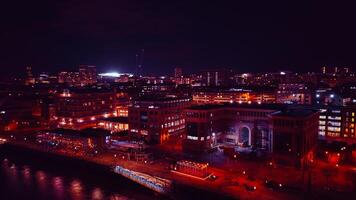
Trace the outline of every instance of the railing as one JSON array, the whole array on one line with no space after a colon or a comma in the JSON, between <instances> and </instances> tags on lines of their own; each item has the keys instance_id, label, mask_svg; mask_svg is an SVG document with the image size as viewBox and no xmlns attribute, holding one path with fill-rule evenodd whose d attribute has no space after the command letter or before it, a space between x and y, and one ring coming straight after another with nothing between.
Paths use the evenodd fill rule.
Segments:
<instances>
[{"instance_id":1,"label":"railing","mask_svg":"<svg viewBox=\"0 0 356 200\"><path fill-rule=\"evenodd\" d=\"M170 191L172 184L173 183L169 180L153 176L139 172L134 171L124 168L120 166L115 166L114 168L114 172L119 174L132 180L142 185L159 193L166 193Z\"/></svg>"}]
</instances>

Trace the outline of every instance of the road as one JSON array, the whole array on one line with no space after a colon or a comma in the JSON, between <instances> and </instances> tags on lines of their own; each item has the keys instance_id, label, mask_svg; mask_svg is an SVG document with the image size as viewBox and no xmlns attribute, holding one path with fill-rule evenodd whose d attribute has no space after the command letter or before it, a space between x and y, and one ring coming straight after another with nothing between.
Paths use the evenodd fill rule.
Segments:
<instances>
[{"instance_id":1,"label":"road","mask_svg":"<svg viewBox=\"0 0 356 200\"><path fill-rule=\"evenodd\" d=\"M159 151L163 151L166 156L155 159L153 163L149 162L139 162L127 160L127 157L123 157L113 153L101 153L89 155L82 151L74 151L66 149L56 148L49 149L42 146L35 142L18 137L14 138L8 137L8 142L25 147L45 152L49 151L56 154L72 157L109 166L119 165L132 170L168 179L180 184L188 185L195 188L212 191L230 196L234 198L245 199L304 199L306 196L302 193L310 192L310 197L320 197L319 194L330 194L330 197L341 194L355 194L355 185L352 171L349 166L331 166L321 161L315 161L310 169L306 171L297 170L294 168L275 166L274 164L248 161L249 160L227 158L219 152L213 153L207 157L193 158L197 160L209 162L209 171L218 177L215 181L197 179L173 173L169 169L170 159L180 159L186 157L179 152L170 152L173 148L168 151L164 151L164 148L159 148ZM281 187L272 189L264 185L266 180L272 180L281 185ZM249 191L246 186L255 187L256 190ZM172 158L167 160L165 157ZM313 191L312 195L309 190ZM324 188L328 189L326 192ZM309 187L307 187L310 181Z\"/></svg>"}]
</instances>

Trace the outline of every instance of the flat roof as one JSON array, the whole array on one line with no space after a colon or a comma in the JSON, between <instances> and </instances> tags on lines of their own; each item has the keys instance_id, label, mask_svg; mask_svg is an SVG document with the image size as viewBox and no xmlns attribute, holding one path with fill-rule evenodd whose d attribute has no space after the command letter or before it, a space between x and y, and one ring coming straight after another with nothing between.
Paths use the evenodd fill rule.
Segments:
<instances>
[{"instance_id":1,"label":"flat roof","mask_svg":"<svg viewBox=\"0 0 356 200\"><path fill-rule=\"evenodd\" d=\"M289 117L307 117L318 112L317 110L307 109L289 109L285 110L277 112L271 114L272 116Z\"/></svg>"},{"instance_id":2,"label":"flat roof","mask_svg":"<svg viewBox=\"0 0 356 200\"><path fill-rule=\"evenodd\" d=\"M86 129L81 130L63 129L56 129L48 131L47 132L64 135L76 137L99 137L106 136L110 135L110 132L106 130L99 128L100 129L88 128Z\"/></svg>"},{"instance_id":3,"label":"flat roof","mask_svg":"<svg viewBox=\"0 0 356 200\"><path fill-rule=\"evenodd\" d=\"M287 108L288 108L289 105L287 104L258 104L254 103L250 104L244 103L240 104L236 103L227 103L223 104L210 104L198 105L194 105L190 107L189 107L185 109L198 110L206 110L222 108L242 108L257 109L276 110L283 110Z\"/></svg>"},{"instance_id":4,"label":"flat roof","mask_svg":"<svg viewBox=\"0 0 356 200\"><path fill-rule=\"evenodd\" d=\"M100 119L103 121L115 122L128 123L128 117L110 117L112 118Z\"/></svg>"},{"instance_id":5,"label":"flat roof","mask_svg":"<svg viewBox=\"0 0 356 200\"><path fill-rule=\"evenodd\" d=\"M190 97L186 97L170 95L146 95L139 97L133 100L136 101L166 101L175 100L186 99L190 99Z\"/></svg>"}]
</instances>

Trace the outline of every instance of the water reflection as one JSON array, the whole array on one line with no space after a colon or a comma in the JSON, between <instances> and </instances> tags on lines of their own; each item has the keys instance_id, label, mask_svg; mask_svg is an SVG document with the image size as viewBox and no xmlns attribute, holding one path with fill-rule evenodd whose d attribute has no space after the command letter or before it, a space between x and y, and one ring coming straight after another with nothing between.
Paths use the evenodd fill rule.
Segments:
<instances>
[{"instance_id":1,"label":"water reflection","mask_svg":"<svg viewBox=\"0 0 356 200\"><path fill-rule=\"evenodd\" d=\"M45 191L47 184L46 180L46 176L45 172L44 172L40 170L41 171L37 171L35 177L36 175L36 180L40 189L40 190Z\"/></svg>"},{"instance_id":2,"label":"water reflection","mask_svg":"<svg viewBox=\"0 0 356 200\"><path fill-rule=\"evenodd\" d=\"M26 166L23 166L22 174L23 176L23 180L26 185L30 184L31 178L31 170L28 166L24 165Z\"/></svg>"},{"instance_id":3,"label":"water reflection","mask_svg":"<svg viewBox=\"0 0 356 200\"><path fill-rule=\"evenodd\" d=\"M53 189L54 187L54 192L55 196L59 199L63 199L64 191L64 187L63 178L61 177L54 177L52 181Z\"/></svg>"},{"instance_id":4,"label":"water reflection","mask_svg":"<svg viewBox=\"0 0 356 200\"><path fill-rule=\"evenodd\" d=\"M147 191L142 191L138 192L137 188L124 184L110 175L106 175L103 177L100 175L90 175L91 171L79 172L73 170L73 168L63 169L52 168L43 163L36 164L35 162L25 161L21 158L4 157L0 156L0 199L49 199L53 200L70 199L78 200L85 199L91 199L95 200L104 199L118 200L137 199L152 199L151 193L147 193Z\"/></svg>"},{"instance_id":5,"label":"water reflection","mask_svg":"<svg viewBox=\"0 0 356 200\"><path fill-rule=\"evenodd\" d=\"M92 199L95 200L99 200L103 199L103 193L101 189L99 188L94 188L92 192Z\"/></svg>"},{"instance_id":6,"label":"water reflection","mask_svg":"<svg viewBox=\"0 0 356 200\"><path fill-rule=\"evenodd\" d=\"M127 200L130 199L126 197L119 194L114 194L110 196L110 200Z\"/></svg>"},{"instance_id":7,"label":"water reflection","mask_svg":"<svg viewBox=\"0 0 356 200\"><path fill-rule=\"evenodd\" d=\"M71 193L73 199L83 199L83 187L80 181L76 179L72 181L70 185L70 189Z\"/></svg>"}]
</instances>

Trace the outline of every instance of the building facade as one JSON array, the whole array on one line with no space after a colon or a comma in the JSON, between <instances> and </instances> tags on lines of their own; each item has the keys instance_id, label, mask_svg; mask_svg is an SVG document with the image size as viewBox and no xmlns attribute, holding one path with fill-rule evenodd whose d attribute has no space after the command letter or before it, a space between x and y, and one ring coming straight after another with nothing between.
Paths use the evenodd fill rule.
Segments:
<instances>
[{"instance_id":1,"label":"building facade","mask_svg":"<svg viewBox=\"0 0 356 200\"><path fill-rule=\"evenodd\" d=\"M56 99L57 113L58 127L63 128L68 128L79 129L96 125L96 120L102 118L106 118L114 116L115 112L116 100L116 96L115 92L108 89L80 89L70 90L66 89L57 95Z\"/></svg>"},{"instance_id":2,"label":"building facade","mask_svg":"<svg viewBox=\"0 0 356 200\"><path fill-rule=\"evenodd\" d=\"M235 145L243 147L250 147L262 149L269 152L272 152L272 129L269 118L270 114L278 110L278 106L270 104L234 104L212 105L205 105L193 106L185 109L186 117L186 137L183 143L183 149L190 151L194 151L201 152L213 147L217 143L221 143L229 145ZM279 108L284 108L284 105L280 105Z\"/></svg>"},{"instance_id":3,"label":"building facade","mask_svg":"<svg viewBox=\"0 0 356 200\"><path fill-rule=\"evenodd\" d=\"M277 103L290 104L312 104L312 94L311 92L305 84L301 83L282 83L284 84L279 84L278 89L276 93L276 101Z\"/></svg>"},{"instance_id":4,"label":"building facade","mask_svg":"<svg viewBox=\"0 0 356 200\"><path fill-rule=\"evenodd\" d=\"M187 97L167 96L144 96L132 101L132 105L130 105L128 109L129 123L130 131L138 134L144 137L147 142L154 144L162 143L169 139L170 135L174 135L183 134L185 127L185 120L183 114L183 109L189 106L191 102L191 98Z\"/></svg>"},{"instance_id":5,"label":"building facade","mask_svg":"<svg viewBox=\"0 0 356 200\"><path fill-rule=\"evenodd\" d=\"M299 167L309 162L313 159L316 152L316 148L318 136L319 117L319 113L317 110L313 110L297 109L298 110L277 111L271 115L272 120L273 134L273 156L276 161L281 164L293 165Z\"/></svg>"}]
</instances>

